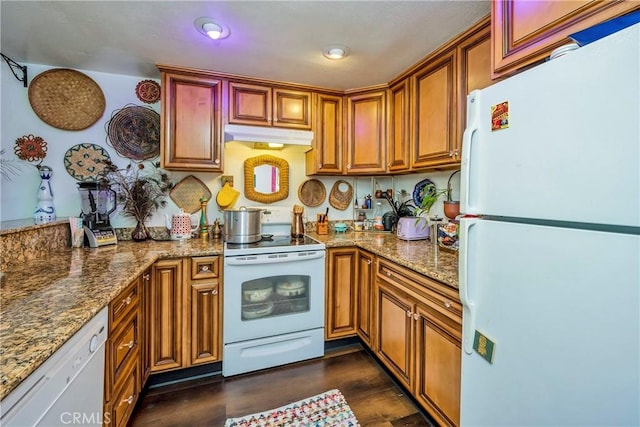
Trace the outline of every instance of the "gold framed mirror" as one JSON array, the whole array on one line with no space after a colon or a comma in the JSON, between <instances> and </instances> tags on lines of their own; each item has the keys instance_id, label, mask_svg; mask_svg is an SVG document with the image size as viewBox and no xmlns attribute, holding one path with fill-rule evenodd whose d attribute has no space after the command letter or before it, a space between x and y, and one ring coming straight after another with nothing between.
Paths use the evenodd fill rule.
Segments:
<instances>
[{"instance_id":1,"label":"gold framed mirror","mask_svg":"<svg viewBox=\"0 0 640 427\"><path fill-rule=\"evenodd\" d=\"M289 166L287 161L270 155L262 155L245 160L244 165L244 187L245 197L250 200L262 203L273 203L287 198L289 193Z\"/></svg>"}]
</instances>

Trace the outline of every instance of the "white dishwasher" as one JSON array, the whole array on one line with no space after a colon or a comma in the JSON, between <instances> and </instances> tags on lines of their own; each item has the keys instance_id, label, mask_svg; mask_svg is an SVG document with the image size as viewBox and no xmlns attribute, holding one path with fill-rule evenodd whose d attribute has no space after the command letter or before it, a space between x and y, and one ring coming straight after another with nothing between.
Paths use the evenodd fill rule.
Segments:
<instances>
[{"instance_id":1,"label":"white dishwasher","mask_svg":"<svg viewBox=\"0 0 640 427\"><path fill-rule=\"evenodd\" d=\"M0 403L0 425L5 426L50 426L77 425L89 426L102 425L104 416L102 412L103 408L105 349L108 327L107 308L104 308L85 325L59 349L4 399Z\"/></svg>"}]
</instances>

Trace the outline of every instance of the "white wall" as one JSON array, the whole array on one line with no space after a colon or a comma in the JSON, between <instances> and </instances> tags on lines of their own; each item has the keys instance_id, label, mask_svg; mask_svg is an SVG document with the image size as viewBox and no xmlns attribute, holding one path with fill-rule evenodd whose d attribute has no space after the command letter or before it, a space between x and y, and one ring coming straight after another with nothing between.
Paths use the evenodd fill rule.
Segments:
<instances>
[{"instance_id":1,"label":"white wall","mask_svg":"<svg viewBox=\"0 0 640 427\"><path fill-rule=\"evenodd\" d=\"M78 215L80 211L80 199L75 180L67 173L63 162L66 151L75 144L90 143L99 145L106 149L115 163L124 167L130 160L120 157L107 141L105 126L114 112L130 104L147 105L138 100L135 94L135 87L142 77L120 75L81 70L97 82L105 95L106 105L104 116L88 129L80 131L67 131L54 128L40 120L33 111L28 100L28 90L13 75L4 62L0 69L0 121L0 147L6 151L2 159L15 160L20 169L20 175L7 180L0 177L0 221L31 218L37 202L36 197L40 179L36 168L27 162L17 160L14 153L14 145L17 138L30 134L42 137L47 142L48 150L43 163L53 168L54 174L52 179L55 207L58 218ZM304 174L304 152L286 148L282 151L254 150L246 146L234 143L225 147L225 175L234 175L234 187L242 192L244 185L243 161L248 158L264 154L270 154L287 160L290 168L289 198L272 205L289 207L301 203L298 197L298 188L308 177ZM372 192L370 179L349 177L317 177L326 185L327 197L323 205L313 208L305 207L306 217L314 220L316 213L324 212L328 204L328 196L336 180L344 179L353 185L358 197ZM416 183L426 177L430 178L438 188L445 188L450 172L400 175L393 178L396 192L403 188L411 194ZM193 173L209 187L213 195L208 207L208 218L210 223L223 216L215 201L215 196L220 188L220 174L208 173ZM147 225L158 226L164 225L164 213L178 213L177 207L169 197L167 207L153 216ZM353 219L353 208L342 211L330 207L330 220ZM30 81L42 72L53 67L27 63ZM133 225L131 220L112 215L112 222L115 227ZM235 206L260 206L255 202L247 200L242 194ZM171 177L176 182L191 173L179 172L170 172ZM454 179L454 199L459 196L459 173ZM437 203L431 213L443 216L441 203ZM382 190L389 188L391 180L385 177L382 181ZM159 113L160 102L150 106ZM383 210L389 210L388 205L383 204ZM199 214L194 214L194 222L199 218Z\"/></svg>"}]
</instances>

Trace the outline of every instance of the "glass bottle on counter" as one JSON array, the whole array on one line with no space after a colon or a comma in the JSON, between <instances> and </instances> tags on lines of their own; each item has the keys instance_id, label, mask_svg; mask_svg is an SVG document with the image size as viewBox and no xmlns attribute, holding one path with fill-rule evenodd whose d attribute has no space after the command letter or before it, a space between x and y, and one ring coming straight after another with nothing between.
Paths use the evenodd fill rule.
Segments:
<instances>
[{"instance_id":1,"label":"glass bottle on counter","mask_svg":"<svg viewBox=\"0 0 640 427\"><path fill-rule=\"evenodd\" d=\"M374 221L373 228L376 230L384 230L384 228L382 220L382 209L381 202L376 202L375 208L373 214Z\"/></svg>"}]
</instances>

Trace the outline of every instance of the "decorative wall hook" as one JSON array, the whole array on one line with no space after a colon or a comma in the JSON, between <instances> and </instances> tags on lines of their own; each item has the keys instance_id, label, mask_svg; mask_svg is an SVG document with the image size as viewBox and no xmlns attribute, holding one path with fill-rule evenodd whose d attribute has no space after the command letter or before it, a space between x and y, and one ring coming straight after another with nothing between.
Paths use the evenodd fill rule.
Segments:
<instances>
[{"instance_id":1,"label":"decorative wall hook","mask_svg":"<svg viewBox=\"0 0 640 427\"><path fill-rule=\"evenodd\" d=\"M0 52L0 55L5 61L9 66L13 74L17 80L23 82L24 87L27 88L28 84L27 79L27 66L23 66L19 64L10 58ZM22 78L20 78L16 71L18 68L22 73Z\"/></svg>"}]
</instances>

